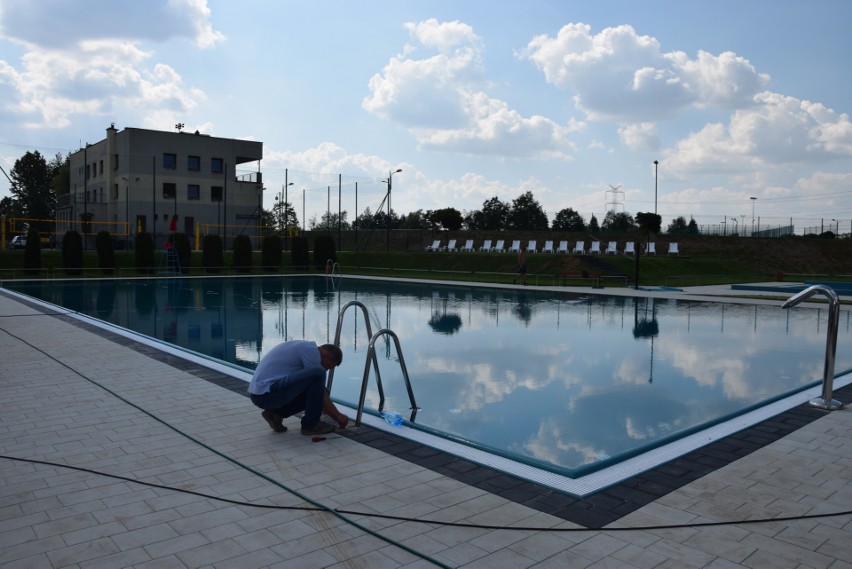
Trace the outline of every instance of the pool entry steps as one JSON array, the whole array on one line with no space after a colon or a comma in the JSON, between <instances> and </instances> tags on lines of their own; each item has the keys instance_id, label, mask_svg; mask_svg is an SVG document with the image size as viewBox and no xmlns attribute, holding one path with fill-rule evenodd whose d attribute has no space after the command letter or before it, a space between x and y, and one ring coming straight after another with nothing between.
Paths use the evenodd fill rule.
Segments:
<instances>
[{"instance_id":1,"label":"pool entry steps","mask_svg":"<svg viewBox=\"0 0 852 569\"><path fill-rule=\"evenodd\" d=\"M346 311L351 307L360 308L363 314L367 333L370 338L367 352L356 417L355 426L360 426L364 407L371 364L375 371L377 387L380 399L378 409L380 413L384 410L385 399L378 362L375 351L375 342L385 335L393 340L410 402L411 415L409 420L414 421L418 409L413 392L398 337L392 330L385 328L373 333L366 305L358 301L350 301L342 307L339 311L335 334L334 345L339 347L343 322ZM332 387L335 367L329 371L327 382L327 389L330 395Z\"/></svg>"}]
</instances>

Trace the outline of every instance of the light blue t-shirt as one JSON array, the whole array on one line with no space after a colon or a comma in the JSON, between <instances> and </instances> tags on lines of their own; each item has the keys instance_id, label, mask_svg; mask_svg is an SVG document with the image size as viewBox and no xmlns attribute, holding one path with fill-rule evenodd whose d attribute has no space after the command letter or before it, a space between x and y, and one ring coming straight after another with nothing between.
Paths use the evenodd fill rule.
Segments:
<instances>
[{"instance_id":1,"label":"light blue t-shirt","mask_svg":"<svg viewBox=\"0 0 852 569\"><path fill-rule=\"evenodd\" d=\"M321 365L321 356L317 345L314 341L300 340L291 340L277 345L263 355L256 368L248 388L250 394L260 395L268 392L271 384L292 372Z\"/></svg>"}]
</instances>

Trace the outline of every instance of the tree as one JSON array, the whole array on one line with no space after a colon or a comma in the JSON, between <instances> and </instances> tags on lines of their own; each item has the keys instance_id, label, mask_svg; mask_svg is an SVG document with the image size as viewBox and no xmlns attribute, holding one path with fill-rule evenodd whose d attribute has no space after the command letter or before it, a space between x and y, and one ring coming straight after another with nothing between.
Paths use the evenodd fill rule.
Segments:
<instances>
[{"instance_id":1,"label":"tree","mask_svg":"<svg viewBox=\"0 0 852 569\"><path fill-rule=\"evenodd\" d=\"M647 212L648 213L637 212L636 217L636 221L641 231L647 234L658 234L660 231L662 218L658 214Z\"/></svg>"},{"instance_id":2,"label":"tree","mask_svg":"<svg viewBox=\"0 0 852 569\"><path fill-rule=\"evenodd\" d=\"M667 233L671 235L682 235L688 233L688 226L686 221L683 216L679 216L671 221L667 229Z\"/></svg>"},{"instance_id":3,"label":"tree","mask_svg":"<svg viewBox=\"0 0 852 569\"><path fill-rule=\"evenodd\" d=\"M54 171L38 151L28 152L21 158L17 160L10 174L12 181L10 192L14 201L18 202L22 214L26 217L33 219L51 219L55 218L56 198L53 186L54 176ZM45 229L38 226L39 231Z\"/></svg>"},{"instance_id":4,"label":"tree","mask_svg":"<svg viewBox=\"0 0 852 569\"><path fill-rule=\"evenodd\" d=\"M629 214L625 212L616 212L610 209L607 213L601 226L601 230L611 232L627 232L636 229L636 225L633 217Z\"/></svg>"},{"instance_id":5,"label":"tree","mask_svg":"<svg viewBox=\"0 0 852 569\"><path fill-rule=\"evenodd\" d=\"M461 228L463 221L461 213L454 208L450 207L427 212L428 219L435 228L456 231Z\"/></svg>"},{"instance_id":6,"label":"tree","mask_svg":"<svg viewBox=\"0 0 852 569\"><path fill-rule=\"evenodd\" d=\"M549 226L547 217L542 207L534 198L533 193L528 191L520 195L513 201L511 209L508 216L508 225L511 230L547 230Z\"/></svg>"},{"instance_id":7,"label":"tree","mask_svg":"<svg viewBox=\"0 0 852 569\"><path fill-rule=\"evenodd\" d=\"M273 208L273 224L277 227L279 232L283 232L287 228L299 227L299 223L297 215L291 203L282 201L276 196Z\"/></svg>"},{"instance_id":8,"label":"tree","mask_svg":"<svg viewBox=\"0 0 852 569\"><path fill-rule=\"evenodd\" d=\"M581 215L570 207L561 210L556 214L551 229L559 231L579 232L585 230L585 223Z\"/></svg>"},{"instance_id":9,"label":"tree","mask_svg":"<svg viewBox=\"0 0 852 569\"><path fill-rule=\"evenodd\" d=\"M348 231L351 227L350 223L346 220L347 216L347 211L342 211L338 216L338 212L327 212L321 215L321 220L317 223L316 218L312 218L310 225L313 230L335 231L338 229L338 218L340 222L340 229Z\"/></svg>"},{"instance_id":10,"label":"tree","mask_svg":"<svg viewBox=\"0 0 852 569\"><path fill-rule=\"evenodd\" d=\"M600 229L598 221L595 215L593 214L590 219L589 222L588 227L588 231L592 232L596 232L600 231Z\"/></svg>"},{"instance_id":11,"label":"tree","mask_svg":"<svg viewBox=\"0 0 852 569\"><path fill-rule=\"evenodd\" d=\"M406 215L401 216L400 227L402 229L426 229L430 228L430 223L426 215L421 208Z\"/></svg>"},{"instance_id":12,"label":"tree","mask_svg":"<svg viewBox=\"0 0 852 569\"><path fill-rule=\"evenodd\" d=\"M496 231L505 230L507 226L507 222L510 209L509 205L502 202L496 196L484 202L482 210L470 212L465 220L468 229Z\"/></svg>"},{"instance_id":13,"label":"tree","mask_svg":"<svg viewBox=\"0 0 852 569\"><path fill-rule=\"evenodd\" d=\"M691 235L698 235L699 233L699 229L697 224L692 216L688 225L687 233Z\"/></svg>"}]
</instances>

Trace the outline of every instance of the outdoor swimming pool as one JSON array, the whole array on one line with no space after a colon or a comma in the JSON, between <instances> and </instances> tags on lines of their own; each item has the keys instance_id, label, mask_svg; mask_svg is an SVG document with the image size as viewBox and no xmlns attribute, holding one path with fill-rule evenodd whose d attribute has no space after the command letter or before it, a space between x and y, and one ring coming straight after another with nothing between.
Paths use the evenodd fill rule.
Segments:
<instances>
[{"instance_id":1,"label":"outdoor swimming pool","mask_svg":"<svg viewBox=\"0 0 852 569\"><path fill-rule=\"evenodd\" d=\"M339 309L353 299L367 306L374 332L387 327L398 335L419 409L415 418L416 428L542 469L575 478L633 456L819 382L823 372L827 316L826 308L797 307L788 311L776 306L614 296L347 278L273 277L6 282L4 287L251 370L265 350L286 339L312 339L320 343L333 342ZM348 310L340 336L345 362L334 374L333 398L354 407L357 403L369 340L360 310ZM377 351L388 408L408 416L408 398L393 345L380 339ZM849 311L841 311L836 371L852 368L852 358L842 347L851 339ZM379 401L372 377L365 407L374 413Z\"/></svg>"}]
</instances>

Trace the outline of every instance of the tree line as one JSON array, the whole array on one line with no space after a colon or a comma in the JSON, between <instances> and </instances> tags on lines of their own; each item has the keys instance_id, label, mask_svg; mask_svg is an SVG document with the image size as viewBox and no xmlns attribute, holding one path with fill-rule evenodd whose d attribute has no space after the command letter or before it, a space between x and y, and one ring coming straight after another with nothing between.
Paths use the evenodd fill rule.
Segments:
<instances>
[{"instance_id":1,"label":"tree line","mask_svg":"<svg viewBox=\"0 0 852 569\"><path fill-rule=\"evenodd\" d=\"M587 221L581 214L570 207L559 210L550 224L544 209L528 190L510 202L504 202L496 196L484 201L481 209L463 213L452 207L430 210L419 209L399 216L393 209L389 213L383 210L372 212L368 207L350 223L347 211L323 213L320 219L305 220L309 229L320 230L383 229L414 229L503 231L628 232L639 230L659 234L662 220L656 214L638 213L634 216L626 212L608 211L601 222L593 214ZM0 214L7 217L55 220L57 197L70 191L70 155L64 157L58 153L49 161L37 151L27 153L15 162L9 177L11 195L0 199ZM277 199L272 209L263 211L262 224L280 229L299 227L299 221L292 204ZM671 234L699 234L696 221L679 216L670 223L665 232Z\"/></svg>"}]
</instances>

